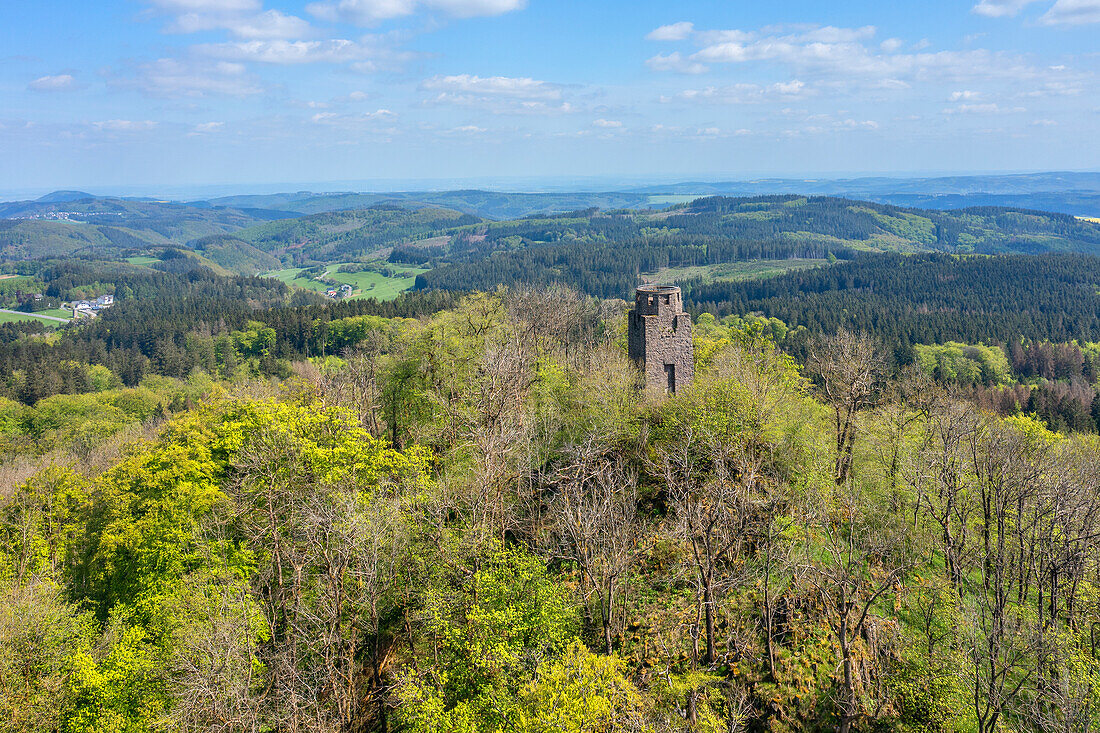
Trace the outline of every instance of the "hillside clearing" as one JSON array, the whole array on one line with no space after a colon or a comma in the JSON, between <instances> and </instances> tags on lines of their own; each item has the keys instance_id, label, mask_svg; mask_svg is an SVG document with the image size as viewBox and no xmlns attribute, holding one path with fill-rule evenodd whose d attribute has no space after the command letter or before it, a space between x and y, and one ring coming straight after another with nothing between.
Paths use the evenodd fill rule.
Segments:
<instances>
[{"instance_id":1,"label":"hillside clearing","mask_svg":"<svg viewBox=\"0 0 1100 733\"><path fill-rule=\"evenodd\" d=\"M661 284L668 284L689 279L702 278L704 282L738 281L769 278L792 271L809 269L829 265L828 259L795 258L787 259L756 260L690 267L674 267L664 268L655 273L642 275L646 281Z\"/></svg>"},{"instance_id":2,"label":"hillside clearing","mask_svg":"<svg viewBox=\"0 0 1100 733\"><path fill-rule=\"evenodd\" d=\"M350 299L374 298L380 300L390 300L413 287L416 275L426 271L422 268L388 264L390 270L401 273L401 277L391 277L375 271L364 271L355 273L337 272L341 265L354 263L336 263L327 265L323 278L336 283L337 288L340 284L349 284L355 289ZM300 277L303 268L289 268L265 273L262 276L277 279L293 287L323 293L333 285L316 278Z\"/></svg>"}]
</instances>

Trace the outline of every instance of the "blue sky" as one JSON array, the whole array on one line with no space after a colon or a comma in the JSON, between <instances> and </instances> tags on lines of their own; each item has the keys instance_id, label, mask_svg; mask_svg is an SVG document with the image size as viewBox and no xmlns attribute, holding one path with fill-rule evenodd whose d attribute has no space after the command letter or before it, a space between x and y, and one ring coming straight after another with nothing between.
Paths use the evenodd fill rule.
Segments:
<instances>
[{"instance_id":1,"label":"blue sky","mask_svg":"<svg viewBox=\"0 0 1100 733\"><path fill-rule=\"evenodd\" d=\"M432 179L540 178L667 179L1100 169L1100 42L1100 0L1008 0L897 2L797 2L574 0L44 0L0 5L0 190L70 188Z\"/></svg>"}]
</instances>

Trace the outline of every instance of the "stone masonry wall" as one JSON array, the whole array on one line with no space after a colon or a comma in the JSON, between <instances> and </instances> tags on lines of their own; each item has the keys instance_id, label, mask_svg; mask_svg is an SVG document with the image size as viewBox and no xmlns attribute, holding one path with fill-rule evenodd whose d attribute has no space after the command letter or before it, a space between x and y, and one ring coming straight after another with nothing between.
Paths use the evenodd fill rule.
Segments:
<instances>
[{"instance_id":1,"label":"stone masonry wall","mask_svg":"<svg viewBox=\"0 0 1100 733\"><path fill-rule=\"evenodd\" d=\"M628 340L629 354L644 371L647 391L658 393L679 391L691 383L693 376L693 351L691 316L683 312L680 289L672 286L644 286L637 289L635 307L629 314L628 327ZM671 391L668 366L674 370L671 376Z\"/></svg>"}]
</instances>

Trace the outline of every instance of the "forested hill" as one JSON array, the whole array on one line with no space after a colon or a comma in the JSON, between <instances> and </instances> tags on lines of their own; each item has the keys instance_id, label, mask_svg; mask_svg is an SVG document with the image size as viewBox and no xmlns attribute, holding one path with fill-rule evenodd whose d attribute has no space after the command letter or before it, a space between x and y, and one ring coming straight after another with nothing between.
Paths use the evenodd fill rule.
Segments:
<instances>
[{"instance_id":1,"label":"forested hill","mask_svg":"<svg viewBox=\"0 0 1100 733\"><path fill-rule=\"evenodd\" d=\"M230 233L255 224L294 215L272 210L189 206L176 203L93 197L76 198L59 195L33 201L0 203L0 260L13 260L68 256L112 256L130 250L144 250L152 247L181 246L197 238Z\"/></svg>"},{"instance_id":2,"label":"forested hill","mask_svg":"<svg viewBox=\"0 0 1100 733\"><path fill-rule=\"evenodd\" d=\"M458 227L479 223L479 218L453 210L432 208L412 210L395 206L383 205L365 209L317 214L290 220L274 221L238 232L236 236L257 248L274 254L299 265L320 262L330 262L373 254L377 250L446 233Z\"/></svg>"},{"instance_id":3,"label":"forested hill","mask_svg":"<svg viewBox=\"0 0 1100 733\"><path fill-rule=\"evenodd\" d=\"M804 326L812 333L831 333L840 328L871 333L890 345L945 343L949 341L1006 343L1018 338L1064 342L1072 340L1093 341L1100 339L1100 258L1073 254L982 256L867 254L831 267L791 273L763 280L734 282L683 281L686 297L698 311L723 315L759 312L794 326Z\"/></svg>"},{"instance_id":4,"label":"forested hill","mask_svg":"<svg viewBox=\"0 0 1100 733\"><path fill-rule=\"evenodd\" d=\"M1092 254L1100 253L1100 225L1063 214L997 207L973 207L951 211L912 209L889 205L826 197L777 196L746 198L710 197L696 200L676 210L670 218L675 223L685 223L685 218L674 216L680 211L701 221L692 228L714 228L725 234L744 237L793 236L810 233L861 243L860 249L972 252L984 253L1062 251L1074 251Z\"/></svg>"},{"instance_id":5,"label":"forested hill","mask_svg":"<svg viewBox=\"0 0 1100 733\"><path fill-rule=\"evenodd\" d=\"M479 229L459 231L442 247L396 247L390 257L393 261L430 264L435 268L417 278L417 288L486 289L514 282L565 283L601 297L624 297L644 275L678 279L677 268L713 268L724 263L758 259L847 259L859 252L1037 253L1055 251L1100 253L1100 225L1061 214L987 207L950 211L930 211L825 197L767 196L747 198L709 197L663 212L579 212L567 215L491 223Z\"/></svg>"},{"instance_id":6,"label":"forested hill","mask_svg":"<svg viewBox=\"0 0 1100 733\"><path fill-rule=\"evenodd\" d=\"M620 295L635 284L637 275L672 267L700 266L762 258L846 258L854 251L985 253L1100 252L1100 225L1067 215L996 207L975 207L950 211L916 209L837 198L784 195L741 198L709 197L663 209L584 209L568 213L491 222L467 212L470 207L440 208L413 201L298 216L286 212L108 199L0 203L0 217L33 217L0 219L0 258L11 260L73 255L111 257L150 252L168 246L203 249L205 237L229 234L260 252L236 244L223 266L246 260L248 267L273 267L273 261L258 252L277 257L284 265L307 266L375 257L393 247L392 261L439 268L425 277L419 287L488 288L518 279L569 282L599 296ZM554 252L534 252L554 246Z\"/></svg>"}]
</instances>

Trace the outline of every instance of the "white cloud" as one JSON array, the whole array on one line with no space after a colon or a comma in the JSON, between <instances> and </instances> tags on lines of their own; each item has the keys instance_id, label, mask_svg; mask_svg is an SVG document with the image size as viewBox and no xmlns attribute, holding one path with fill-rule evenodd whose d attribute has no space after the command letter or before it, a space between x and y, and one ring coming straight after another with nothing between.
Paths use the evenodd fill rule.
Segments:
<instances>
[{"instance_id":1,"label":"white cloud","mask_svg":"<svg viewBox=\"0 0 1100 733\"><path fill-rule=\"evenodd\" d=\"M797 80L791 80L793 81L776 83L771 86L771 89L778 94L783 95L799 95L803 93L806 87L804 82Z\"/></svg>"},{"instance_id":2,"label":"white cloud","mask_svg":"<svg viewBox=\"0 0 1100 733\"><path fill-rule=\"evenodd\" d=\"M133 76L112 78L109 82L114 87L133 89L153 96L170 97L201 97L215 95L243 97L260 93L264 90L247 72L242 64L225 61L215 62L163 58L138 66Z\"/></svg>"},{"instance_id":3,"label":"white cloud","mask_svg":"<svg viewBox=\"0 0 1100 733\"><path fill-rule=\"evenodd\" d=\"M1076 25L1100 23L1100 0L1058 0L1039 18L1039 22L1046 25ZM982 0L971 9L975 13L989 17L1015 17L1022 9L1038 0Z\"/></svg>"},{"instance_id":4,"label":"white cloud","mask_svg":"<svg viewBox=\"0 0 1100 733\"><path fill-rule=\"evenodd\" d=\"M154 14L172 16L171 20L164 28L164 32L186 34L215 30L226 30L236 37L244 39L285 39L306 37L312 34L311 26L306 20L277 10L263 10L260 0L149 0Z\"/></svg>"},{"instance_id":5,"label":"white cloud","mask_svg":"<svg viewBox=\"0 0 1100 733\"><path fill-rule=\"evenodd\" d=\"M651 69L655 71L671 71L686 74L701 74L708 70L704 64L686 59L678 52L674 52L670 54L657 54L646 61L646 65Z\"/></svg>"},{"instance_id":6,"label":"white cloud","mask_svg":"<svg viewBox=\"0 0 1100 733\"><path fill-rule=\"evenodd\" d=\"M225 125L225 122L216 121L214 122L208 122L195 125L194 132L199 133L211 133L219 131L223 129Z\"/></svg>"},{"instance_id":7,"label":"white cloud","mask_svg":"<svg viewBox=\"0 0 1100 733\"><path fill-rule=\"evenodd\" d=\"M361 135L365 134L374 135L393 135L399 131L392 125L383 124L398 118L397 114L390 110L385 108L358 114L343 114L332 112L320 112L311 116L310 121L315 125L330 129Z\"/></svg>"},{"instance_id":8,"label":"white cloud","mask_svg":"<svg viewBox=\"0 0 1100 733\"><path fill-rule=\"evenodd\" d=\"M1074 96L1081 95L1084 91L1083 86L1079 83L1082 79L1074 77L1065 80L1057 79L1045 81L1037 88L1019 92L1016 96L1025 97L1051 97ZM1057 71L1061 69L1053 69Z\"/></svg>"},{"instance_id":9,"label":"white cloud","mask_svg":"<svg viewBox=\"0 0 1100 733\"><path fill-rule=\"evenodd\" d=\"M949 101L954 102L978 99L981 95L980 92L969 90L953 91L949 97Z\"/></svg>"},{"instance_id":10,"label":"white cloud","mask_svg":"<svg viewBox=\"0 0 1100 733\"><path fill-rule=\"evenodd\" d=\"M1049 25L1075 25L1100 23L1100 0L1059 0L1040 18L1040 22Z\"/></svg>"},{"instance_id":11,"label":"white cloud","mask_svg":"<svg viewBox=\"0 0 1100 733\"><path fill-rule=\"evenodd\" d=\"M694 23L683 21L675 23L661 26L655 29L645 36L646 40L657 41L679 41L684 40L690 36L694 28Z\"/></svg>"},{"instance_id":12,"label":"white cloud","mask_svg":"<svg viewBox=\"0 0 1100 733\"><path fill-rule=\"evenodd\" d=\"M561 99L561 86L527 77L506 77L502 76L482 77L475 75L461 74L463 75L437 76L424 81L421 87L428 89L496 96L504 96L531 99Z\"/></svg>"},{"instance_id":13,"label":"white cloud","mask_svg":"<svg viewBox=\"0 0 1100 733\"><path fill-rule=\"evenodd\" d=\"M179 16L165 28L166 32L187 34L210 30L225 29L238 38L247 39L282 39L299 38L313 34L311 27L306 20L274 10L268 10L263 12L244 16L219 14L188 13Z\"/></svg>"},{"instance_id":14,"label":"white cloud","mask_svg":"<svg viewBox=\"0 0 1100 733\"><path fill-rule=\"evenodd\" d=\"M448 15L461 18L498 15L525 8L527 0L336 0L338 1L315 2L306 6L306 11L326 21L341 21L361 25L374 25L381 21L410 15L419 11L439 12Z\"/></svg>"},{"instance_id":15,"label":"white cloud","mask_svg":"<svg viewBox=\"0 0 1100 733\"><path fill-rule=\"evenodd\" d=\"M527 77L481 77L476 75L460 74L462 75L436 76L425 80L420 84L421 89L437 93L432 101L439 103L471 105L476 106L502 100L518 103L521 110L525 106L532 111L546 107L546 103L560 101L563 95L561 86Z\"/></svg>"},{"instance_id":16,"label":"white cloud","mask_svg":"<svg viewBox=\"0 0 1100 733\"><path fill-rule=\"evenodd\" d=\"M661 102L679 101L722 104L752 104L768 102L787 102L791 100L815 95L817 91L798 79L764 86L752 83L740 83L723 86L710 86L700 89L687 89L672 97L662 97Z\"/></svg>"},{"instance_id":17,"label":"white cloud","mask_svg":"<svg viewBox=\"0 0 1100 733\"><path fill-rule=\"evenodd\" d=\"M904 40L897 38L891 38L883 41L880 45L881 50L887 53L894 53L900 50L904 45Z\"/></svg>"},{"instance_id":18,"label":"white cloud","mask_svg":"<svg viewBox=\"0 0 1100 733\"><path fill-rule=\"evenodd\" d=\"M378 47L344 39L329 39L312 41L260 40L213 44L201 44L194 47L196 53L223 59L283 65L313 63L341 63L367 59L387 54Z\"/></svg>"},{"instance_id":19,"label":"white cloud","mask_svg":"<svg viewBox=\"0 0 1100 733\"><path fill-rule=\"evenodd\" d=\"M391 119L397 116L392 110L382 108L372 112L367 112L356 115L342 115L332 112L323 112L312 115L311 120L316 123L325 123L338 122L342 123L357 122L362 122L383 119Z\"/></svg>"},{"instance_id":20,"label":"white cloud","mask_svg":"<svg viewBox=\"0 0 1100 733\"><path fill-rule=\"evenodd\" d=\"M832 83L857 83L865 87L904 88L912 81L938 80L943 82L994 78L1019 82L1049 76L1049 71L1032 66L1024 56L980 49L952 51L899 53L868 45L876 30L872 26L850 29L829 26L785 32L774 29L752 32L738 30L698 32L696 36L704 45L687 60L705 64L770 62L787 67L795 73L829 78Z\"/></svg>"},{"instance_id":21,"label":"white cloud","mask_svg":"<svg viewBox=\"0 0 1100 733\"><path fill-rule=\"evenodd\" d=\"M97 131L120 132L138 132L151 130L156 127L157 123L149 120L141 121L118 119L94 122L91 124Z\"/></svg>"},{"instance_id":22,"label":"white cloud","mask_svg":"<svg viewBox=\"0 0 1100 733\"><path fill-rule=\"evenodd\" d=\"M973 7L971 12L988 17L1011 17L1017 15L1022 9L1036 0L983 0Z\"/></svg>"},{"instance_id":23,"label":"white cloud","mask_svg":"<svg viewBox=\"0 0 1100 733\"><path fill-rule=\"evenodd\" d=\"M76 89L77 87L74 77L69 74L59 74L40 77L30 82L26 87L30 90L37 91L54 92L71 91Z\"/></svg>"},{"instance_id":24,"label":"white cloud","mask_svg":"<svg viewBox=\"0 0 1100 733\"><path fill-rule=\"evenodd\" d=\"M1026 112L1026 108L1020 107L1004 108L995 103L983 103L979 104L961 104L955 107L944 109L944 113L950 115L968 114L985 115L993 115Z\"/></svg>"},{"instance_id":25,"label":"white cloud","mask_svg":"<svg viewBox=\"0 0 1100 733\"><path fill-rule=\"evenodd\" d=\"M826 26L810 30L797 37L798 41L802 43L812 43L835 44L853 43L868 40L876 36L877 28L869 25L858 28L842 28L831 26Z\"/></svg>"},{"instance_id":26,"label":"white cloud","mask_svg":"<svg viewBox=\"0 0 1100 733\"><path fill-rule=\"evenodd\" d=\"M597 127L608 129L619 129L623 127L623 122L616 120L611 120L601 118L594 120L592 124Z\"/></svg>"},{"instance_id":27,"label":"white cloud","mask_svg":"<svg viewBox=\"0 0 1100 733\"><path fill-rule=\"evenodd\" d=\"M876 121L870 120L866 120L860 121L852 119L846 119L836 124L839 127L849 129L867 129L871 130L878 129L879 125Z\"/></svg>"}]
</instances>

